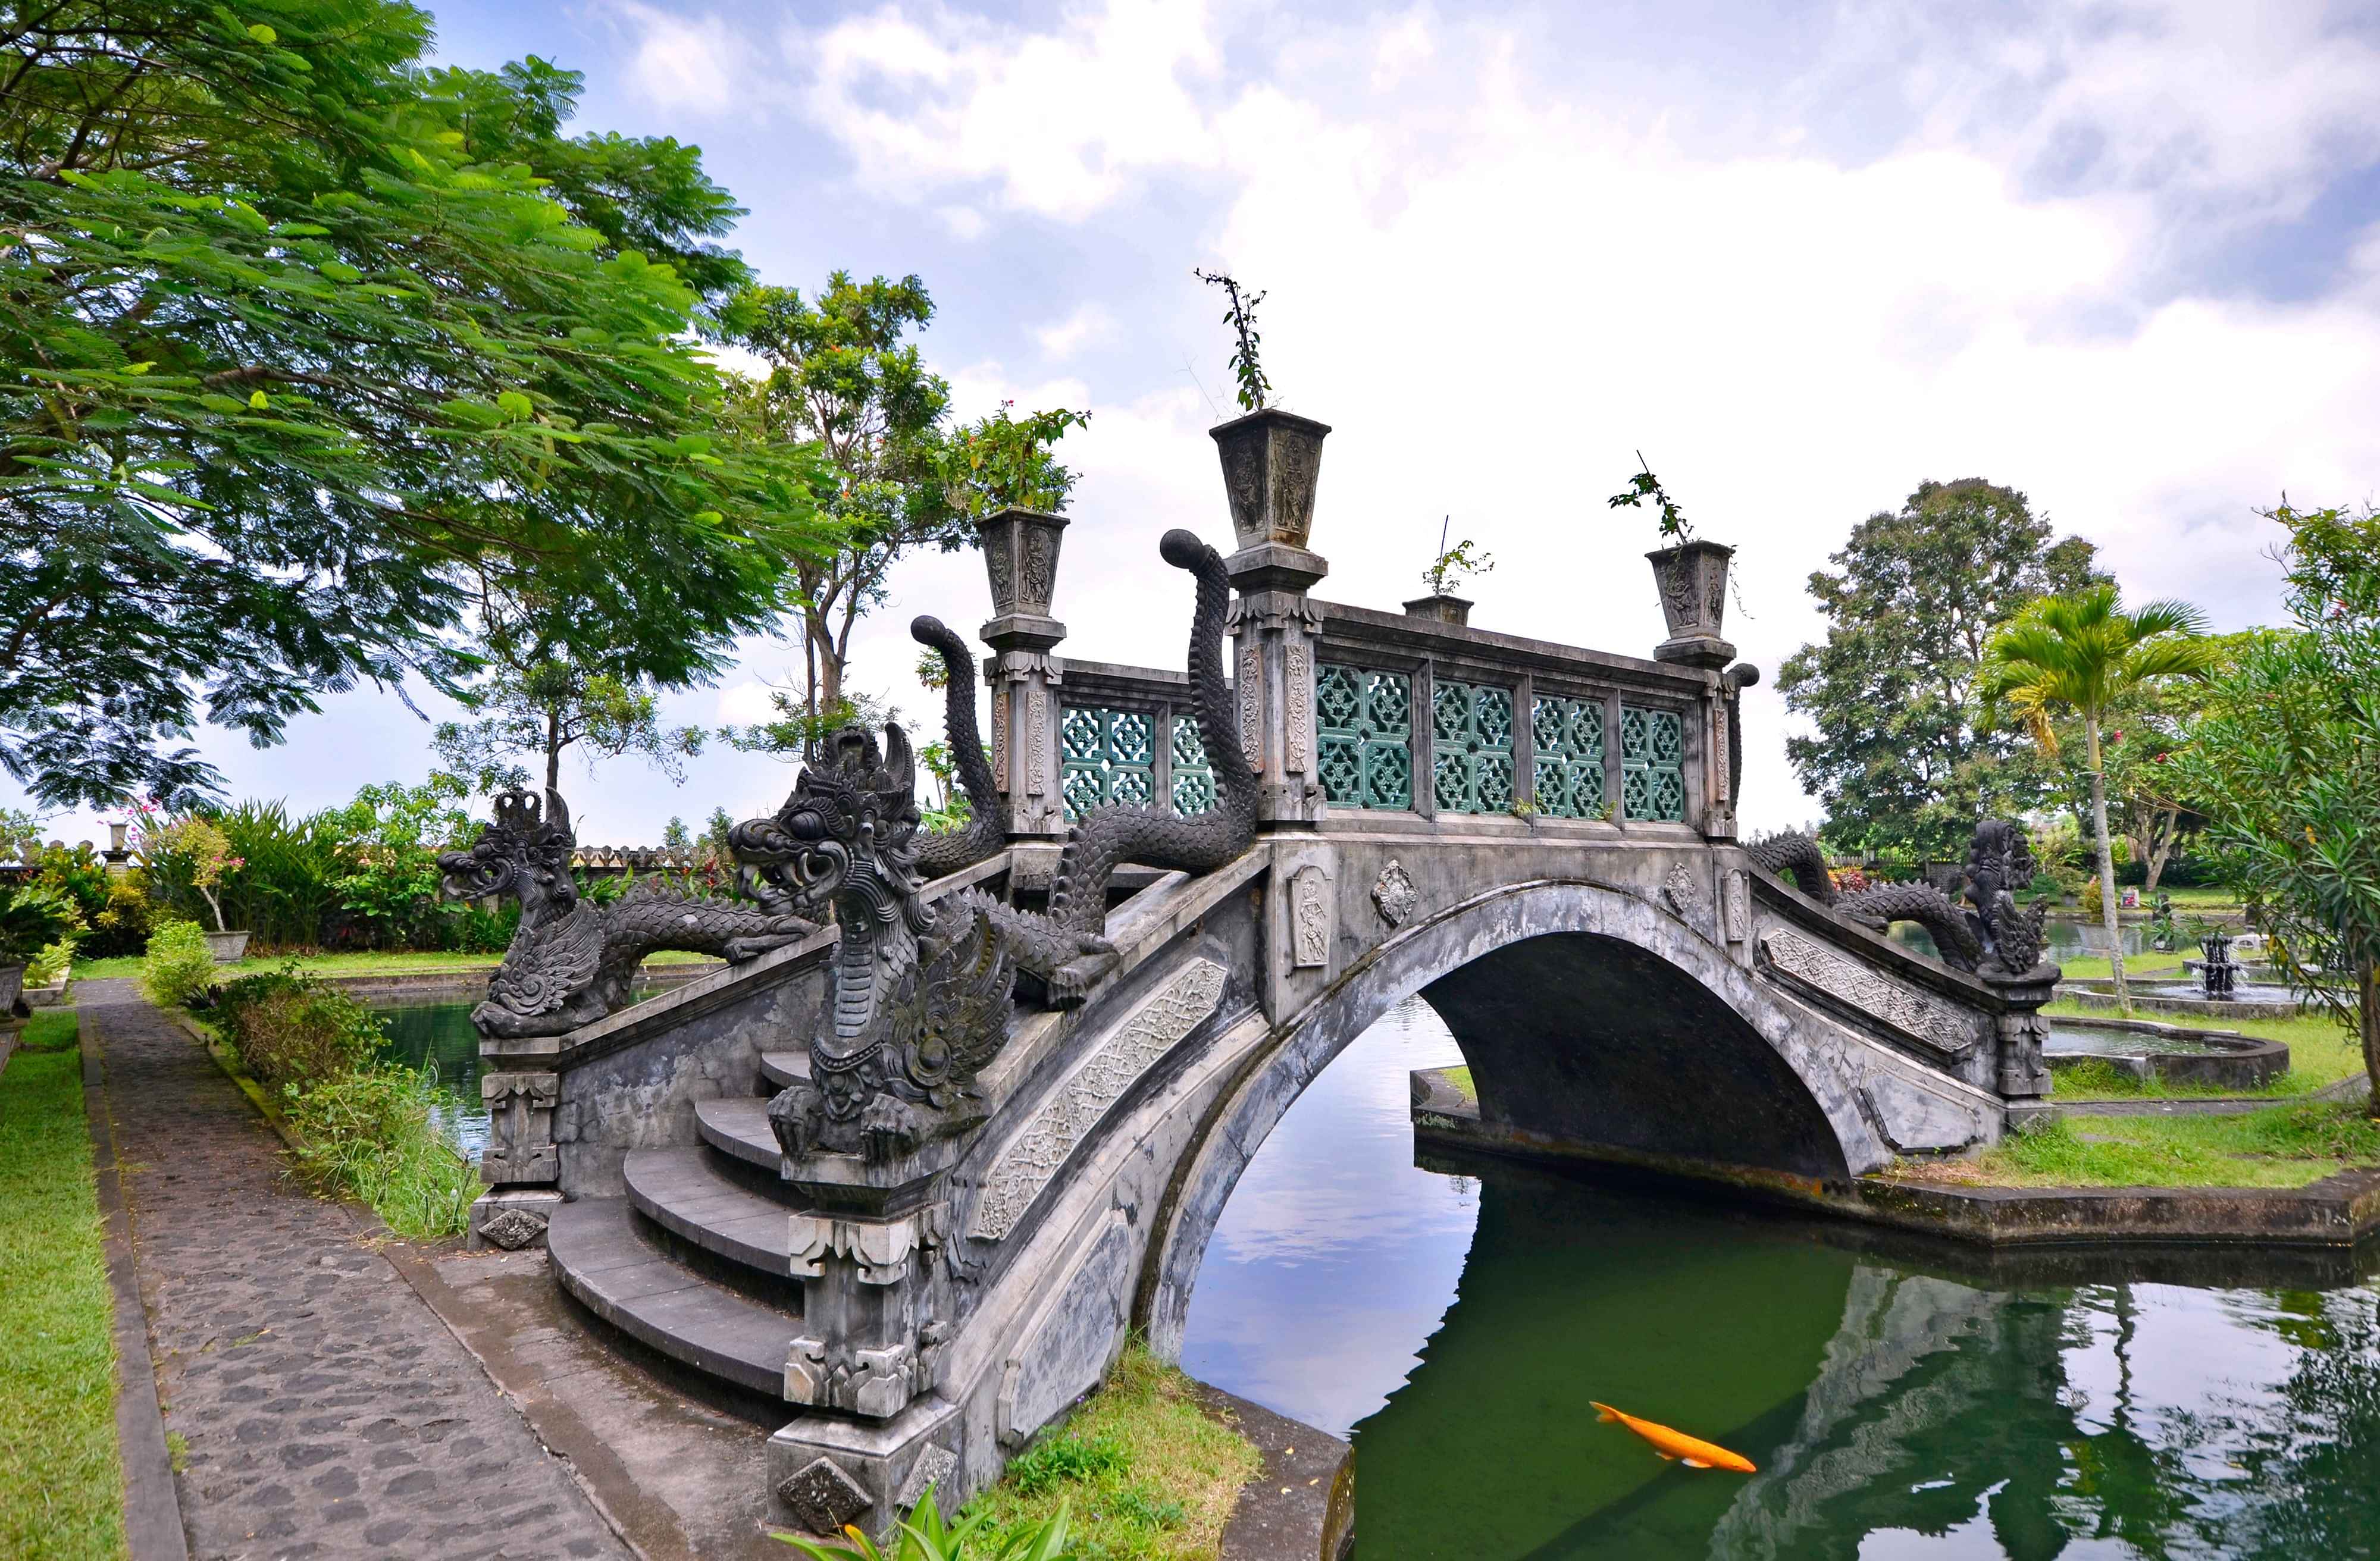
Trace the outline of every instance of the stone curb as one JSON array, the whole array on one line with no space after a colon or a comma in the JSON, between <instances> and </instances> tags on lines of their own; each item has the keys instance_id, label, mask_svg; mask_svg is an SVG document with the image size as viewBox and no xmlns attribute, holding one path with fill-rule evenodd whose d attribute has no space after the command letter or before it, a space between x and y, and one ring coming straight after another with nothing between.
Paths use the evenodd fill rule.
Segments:
<instances>
[{"instance_id":1,"label":"stone curb","mask_svg":"<svg viewBox=\"0 0 2380 1561\"><path fill-rule=\"evenodd\" d=\"M1342 1561L1354 1554L1354 1451L1349 1442L1204 1383L1194 1383L1193 1395L1208 1417L1231 1426L1256 1446L1263 1461L1240 1492L1220 1540L1219 1561Z\"/></svg>"},{"instance_id":2,"label":"stone curb","mask_svg":"<svg viewBox=\"0 0 2380 1561\"><path fill-rule=\"evenodd\" d=\"M183 1561L189 1554L151 1354L146 1312L140 1289L134 1247L105 1092L103 1042L96 1010L77 1010L88 1131L91 1140L97 1198L104 1228L103 1248L114 1307L114 1335L117 1363L116 1427L125 1479L125 1518L128 1552L134 1561Z\"/></svg>"},{"instance_id":3,"label":"stone curb","mask_svg":"<svg viewBox=\"0 0 2380 1561\"><path fill-rule=\"evenodd\" d=\"M2065 1245L2130 1246L2177 1243L2349 1248L2380 1230L2380 1169L2348 1169L2301 1188L2010 1188L1949 1186L1871 1176L1858 1178L1848 1188L1752 1172L1732 1175L1686 1161L1654 1163L1648 1156L1613 1156L1610 1163L1689 1181L1727 1186L1751 1197L1828 1212L1855 1220L1999 1249ZM1426 1070L1415 1071L1415 1141L1526 1159L1602 1164L1605 1157L1577 1153L1551 1156L1482 1123L1476 1107Z\"/></svg>"}]
</instances>

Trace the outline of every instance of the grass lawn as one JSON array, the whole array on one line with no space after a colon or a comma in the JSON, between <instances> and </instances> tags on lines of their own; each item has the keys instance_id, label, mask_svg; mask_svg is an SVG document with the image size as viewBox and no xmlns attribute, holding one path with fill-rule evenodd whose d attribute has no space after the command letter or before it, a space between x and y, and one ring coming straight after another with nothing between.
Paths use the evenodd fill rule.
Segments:
<instances>
[{"instance_id":1,"label":"grass lawn","mask_svg":"<svg viewBox=\"0 0 2380 1561\"><path fill-rule=\"evenodd\" d=\"M996 1536L1046 1519L1063 1504L1070 1509L1069 1549L1085 1561L1206 1561L1214 1556L1241 1487L1260 1467L1261 1458L1247 1438L1207 1415L1193 1396L1190 1379L1136 1345L1128 1348L1109 1382L1085 1402L1058 1434L1045 1437L1011 1464L1002 1481L970 1503L967 1512L990 1512L989 1531Z\"/></svg>"},{"instance_id":2,"label":"grass lawn","mask_svg":"<svg viewBox=\"0 0 2380 1561\"><path fill-rule=\"evenodd\" d=\"M2325 1014L2295 1013L2272 1019L2235 1020L2161 1013L2152 1016L2157 1023L2202 1030L2234 1030L2252 1037L2279 1041L2290 1047L2290 1071L2254 1094L2283 1097L2301 1095L2364 1071L2360 1044L2350 1032ZM2182 1097L2240 1093L2125 1078L2110 1068L2083 1068L2062 1071L2053 1090L2058 1099ZM2114 1018L2109 1010L2087 1010L2071 1003L2052 1003L2041 1010L2047 1017Z\"/></svg>"},{"instance_id":3,"label":"grass lawn","mask_svg":"<svg viewBox=\"0 0 2380 1561\"><path fill-rule=\"evenodd\" d=\"M1442 1077L1468 1101L1475 1105L1478 1097L1471 1069L1468 1065L1461 1065L1445 1070Z\"/></svg>"},{"instance_id":4,"label":"grass lawn","mask_svg":"<svg viewBox=\"0 0 2380 1561\"><path fill-rule=\"evenodd\" d=\"M225 979L276 971L294 957L302 969L327 976L414 974L450 971L493 970L501 959L497 954L437 952L369 952L330 953L298 951L290 953L253 954L237 962L217 967ZM139 955L76 962L73 974L77 980L138 976L142 961ZM647 964L718 963L706 955L665 950L649 957Z\"/></svg>"},{"instance_id":5,"label":"grass lawn","mask_svg":"<svg viewBox=\"0 0 2380 1561\"><path fill-rule=\"evenodd\" d=\"M111 1295L105 1270L72 1011L38 1012L0 1079L0 1556L108 1559L124 1555L122 1475L115 1428L115 1363Z\"/></svg>"},{"instance_id":6,"label":"grass lawn","mask_svg":"<svg viewBox=\"0 0 2380 1561\"><path fill-rule=\"evenodd\" d=\"M2194 950L2189 956L2180 952L2147 952L2127 955L2125 963L2128 979L2155 974L2180 975L2185 958L2196 958ZM2057 961L2067 977L2112 979L2112 962L2104 957L2078 956Z\"/></svg>"},{"instance_id":7,"label":"grass lawn","mask_svg":"<svg viewBox=\"0 0 2380 1561\"><path fill-rule=\"evenodd\" d=\"M2309 1184L2343 1168L2380 1164L2380 1125L2366 1115L2363 1102L2287 1105L2235 1116L2155 1117L2073 1117L2026 1129L1973 1160L1944 1162L1902 1171L1910 1180L1998 1186L2064 1187L2169 1186L2292 1188Z\"/></svg>"}]
</instances>

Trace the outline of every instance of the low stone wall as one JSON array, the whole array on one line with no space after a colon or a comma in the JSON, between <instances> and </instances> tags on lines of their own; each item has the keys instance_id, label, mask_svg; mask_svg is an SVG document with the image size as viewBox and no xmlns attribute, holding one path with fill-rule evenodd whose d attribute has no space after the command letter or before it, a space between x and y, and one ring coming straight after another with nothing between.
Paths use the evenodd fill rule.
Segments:
<instances>
[{"instance_id":1,"label":"low stone wall","mask_svg":"<svg viewBox=\"0 0 2380 1561\"><path fill-rule=\"evenodd\" d=\"M1559 1163L1605 1163L1632 1173L1709 1185L1884 1227L1993 1247L2119 1246L2165 1242L2348 1249L2380 1231L2380 1170L2348 1170L2299 1189L1952 1187L1863 1175L1845 1186L1745 1173L1689 1160L1665 1164L1639 1156L1602 1156L1573 1147L1556 1153L1480 1122L1477 1107L1436 1069L1412 1074L1416 1145Z\"/></svg>"},{"instance_id":2,"label":"low stone wall","mask_svg":"<svg viewBox=\"0 0 2380 1561\"><path fill-rule=\"evenodd\" d=\"M2286 1044L2245 1036L2236 1032L2204 1030L2153 1022L2070 1018L2058 1022L2066 1027L2140 1035L2146 1039L2180 1039L2219 1047L2212 1053L2160 1051L2144 1047L2139 1055L2110 1056L2093 1053L2047 1054L2046 1059L2054 1074L2086 1061L2104 1062L2134 1078L2237 1091L2257 1090L2289 1071L2290 1059Z\"/></svg>"},{"instance_id":3,"label":"low stone wall","mask_svg":"<svg viewBox=\"0 0 2380 1561\"><path fill-rule=\"evenodd\" d=\"M2239 1021L2293 1017L2305 1010L2304 1003L2265 1003L2209 1001L2204 999L2136 995L2131 1000L2135 1011L2202 1016ZM2121 1012L2111 984L2105 988L2087 986L2070 980L2060 983L2056 997L2086 1009Z\"/></svg>"}]
</instances>

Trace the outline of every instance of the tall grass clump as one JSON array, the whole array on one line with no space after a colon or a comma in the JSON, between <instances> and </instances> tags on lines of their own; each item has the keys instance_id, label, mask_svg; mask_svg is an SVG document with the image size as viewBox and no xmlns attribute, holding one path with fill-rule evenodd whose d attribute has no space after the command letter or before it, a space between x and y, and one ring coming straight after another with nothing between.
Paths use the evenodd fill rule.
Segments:
<instances>
[{"instance_id":1,"label":"tall grass clump","mask_svg":"<svg viewBox=\"0 0 2380 1561\"><path fill-rule=\"evenodd\" d=\"M143 994L162 1007L186 1007L208 989L215 980L216 967L210 944L196 922L175 920L160 923L150 937L139 980Z\"/></svg>"},{"instance_id":2,"label":"tall grass clump","mask_svg":"<svg viewBox=\"0 0 2380 1561\"><path fill-rule=\"evenodd\" d=\"M280 1096L286 1120L301 1142L291 1153L297 1173L317 1190L366 1201L395 1233L411 1239L434 1239L462 1232L479 1187L476 1171L449 1144L435 1122L434 1077L403 1066L373 1060L385 1035L379 1018L360 1004L292 962L280 970L231 982L218 995L212 1016L243 1068Z\"/></svg>"},{"instance_id":3,"label":"tall grass clump","mask_svg":"<svg viewBox=\"0 0 2380 1561\"><path fill-rule=\"evenodd\" d=\"M469 1207L480 1190L478 1175L447 1143L434 1122L435 1087L429 1075L396 1064L382 1064L351 1071L309 1089L285 1087L287 1119L303 1142L293 1154L300 1176L323 1191L353 1196L368 1203L396 1235L427 1240L455 1234L467 1228Z\"/></svg>"}]
</instances>

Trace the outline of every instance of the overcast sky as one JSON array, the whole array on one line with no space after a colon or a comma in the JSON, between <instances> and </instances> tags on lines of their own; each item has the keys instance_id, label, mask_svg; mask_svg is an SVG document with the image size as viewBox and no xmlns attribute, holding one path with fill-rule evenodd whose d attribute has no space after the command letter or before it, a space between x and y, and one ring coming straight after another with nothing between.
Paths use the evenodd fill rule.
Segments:
<instances>
[{"instance_id":1,"label":"overcast sky","mask_svg":"<svg viewBox=\"0 0 2380 1561\"><path fill-rule=\"evenodd\" d=\"M814 288L831 269L923 276L941 309L922 345L971 415L1004 398L1094 413L1062 453L1081 472L1057 593L1068 654L1179 667L1191 593L1155 551L1170 526L1231 540L1209 428L1229 411L1228 335L1189 268L1223 265L1264 290L1264 359L1281 405L1330 423L1313 544L1333 566L1318 595L1386 608L1417 593L1444 515L1494 556L1474 623L1642 656L1662 636L1648 567L1650 517L1605 508L1643 452L1706 537L1734 544L1743 597L1730 631L1771 679L1747 699L1746 824L1766 829L1815 818L1784 762L1775 667L1820 628L1803 585L1856 521L1928 479L1980 476L2022 489L2059 529L2093 538L2132 598L2187 597L2228 631L2277 614L2266 505L2368 499L2380 445L2380 7L2300 0L1963 6L1665 0L1639 5L1276 7L1231 0L1103 0L1019 7L524 1L434 6L444 59L484 67L535 52L588 76L578 128L679 136L752 212L733 241L769 281ZM236 789L310 808L429 770L428 728L388 694L335 697L270 752L212 730L200 741ZM631 760L565 773L583 842L647 843L669 817L769 811L792 780L784 766L721 751L675 788ZM911 563L856 644L855 683L925 717L905 623L927 611L969 632L990 611L973 554ZM677 720L751 720L796 662L789 643L758 641L723 684L672 701Z\"/></svg>"}]
</instances>

